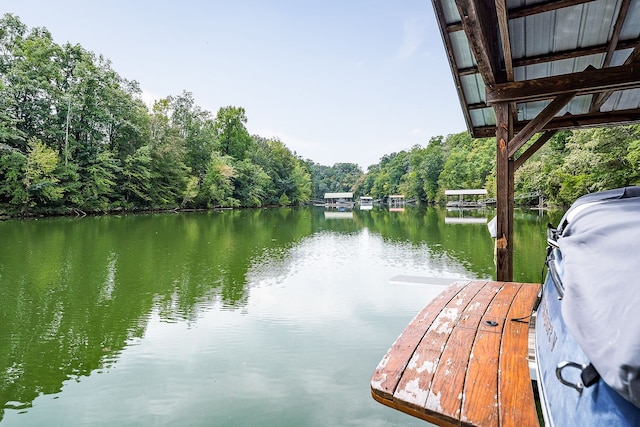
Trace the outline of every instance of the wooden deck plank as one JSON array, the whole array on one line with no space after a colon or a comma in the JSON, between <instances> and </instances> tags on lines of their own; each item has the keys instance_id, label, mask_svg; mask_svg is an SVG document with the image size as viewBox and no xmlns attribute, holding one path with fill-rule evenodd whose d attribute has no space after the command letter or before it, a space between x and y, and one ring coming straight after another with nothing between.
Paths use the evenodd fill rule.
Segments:
<instances>
[{"instance_id":1,"label":"wooden deck plank","mask_svg":"<svg viewBox=\"0 0 640 427\"><path fill-rule=\"evenodd\" d=\"M506 427L539 425L535 405L534 394L529 376L528 353L522 353L519 349L528 348L529 324L532 306L540 290L540 285L523 284L510 308L508 316L509 321L505 325L502 342L499 372L500 380L499 405L501 425ZM528 392L515 393L514 390L523 390ZM525 321L513 320L515 319L522 319Z\"/></svg>"},{"instance_id":2,"label":"wooden deck plank","mask_svg":"<svg viewBox=\"0 0 640 427\"><path fill-rule=\"evenodd\" d=\"M442 414L453 420L460 419L461 405L468 361L470 357L470 350L475 337L475 330L462 327L455 327L441 357L437 372L433 379L425 405L426 412Z\"/></svg>"},{"instance_id":3,"label":"wooden deck plank","mask_svg":"<svg viewBox=\"0 0 640 427\"><path fill-rule=\"evenodd\" d=\"M486 427L499 426L499 418L496 409L498 402L498 382L497 369L499 361L497 356L500 345L500 333L479 331L473 344L472 357L469 362L463 395L462 410L460 416L461 423Z\"/></svg>"},{"instance_id":4,"label":"wooden deck plank","mask_svg":"<svg viewBox=\"0 0 640 427\"><path fill-rule=\"evenodd\" d=\"M484 285L484 282L470 282L457 293L441 311L429 326L424 339L419 343L403 373L393 397L408 404L424 410L431 387L432 378L437 370L443 352L447 346L452 334L452 330L459 320L464 310Z\"/></svg>"},{"instance_id":5,"label":"wooden deck plank","mask_svg":"<svg viewBox=\"0 0 640 427\"><path fill-rule=\"evenodd\" d=\"M520 285L515 283L507 282L508 283L494 282L493 283L496 289L496 294L494 299L488 303L484 316L479 326L479 329L487 332L502 333L505 322L508 315L508 311L519 289ZM491 322L495 322L497 326L493 326Z\"/></svg>"},{"instance_id":6,"label":"wooden deck plank","mask_svg":"<svg viewBox=\"0 0 640 427\"><path fill-rule=\"evenodd\" d=\"M469 361L465 386L463 393L464 399L460 420L465 423L490 427L499 425L499 417L496 408L498 404L498 370L499 356L502 333L509 306L512 302L520 286L512 283L492 282L492 288L495 292L492 300L484 303L486 310L477 328L478 332L473 343L472 356Z\"/></svg>"},{"instance_id":7,"label":"wooden deck plank","mask_svg":"<svg viewBox=\"0 0 640 427\"><path fill-rule=\"evenodd\" d=\"M440 313L443 307L451 301L466 284L464 283L454 283L443 291L412 320L405 330L396 340L378 365L371 379L372 392L382 396L393 395L408 361L414 353L415 349L426 333L429 326Z\"/></svg>"},{"instance_id":8,"label":"wooden deck plank","mask_svg":"<svg viewBox=\"0 0 640 427\"><path fill-rule=\"evenodd\" d=\"M476 339L477 331L481 326L481 322L491 301L495 298L502 285L494 282L489 282L484 284L482 288L474 297L465 309L459 321L452 332L451 337L443 354L438 369L443 370L436 373L425 407L427 411L442 413L456 421L461 419L464 391L467 381L469 365L474 358L473 353L473 344ZM481 391L479 395L485 400L485 393ZM497 383L495 389L497 394Z\"/></svg>"},{"instance_id":9,"label":"wooden deck plank","mask_svg":"<svg viewBox=\"0 0 640 427\"><path fill-rule=\"evenodd\" d=\"M529 315L540 285L525 285L508 282L470 282L463 286L459 284L450 288L421 312L409 325L387 353L372 376L371 389L374 399L386 405L442 426L490 426L517 425L521 427L538 424L527 362L528 318L523 323L509 320Z\"/></svg>"}]
</instances>

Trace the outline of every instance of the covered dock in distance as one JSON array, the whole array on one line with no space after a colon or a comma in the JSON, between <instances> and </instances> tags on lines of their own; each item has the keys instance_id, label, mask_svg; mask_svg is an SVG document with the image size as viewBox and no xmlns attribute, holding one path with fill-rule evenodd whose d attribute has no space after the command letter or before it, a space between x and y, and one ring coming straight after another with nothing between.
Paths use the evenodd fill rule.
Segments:
<instances>
[{"instance_id":1,"label":"covered dock in distance","mask_svg":"<svg viewBox=\"0 0 640 427\"><path fill-rule=\"evenodd\" d=\"M369 196L361 196L359 199L359 205L361 210L372 210L373 208L373 198Z\"/></svg>"},{"instance_id":2,"label":"covered dock in distance","mask_svg":"<svg viewBox=\"0 0 640 427\"><path fill-rule=\"evenodd\" d=\"M395 194L397 195L389 195L388 198L388 203L390 208L395 208L404 207L405 205L405 196L403 195L399 195Z\"/></svg>"},{"instance_id":3,"label":"covered dock in distance","mask_svg":"<svg viewBox=\"0 0 640 427\"><path fill-rule=\"evenodd\" d=\"M459 200L451 201L447 201L447 206L458 207L475 207L484 205L484 199L487 195L487 189L460 189L456 190L445 190L445 197L457 197ZM471 199L466 199L464 198L471 195ZM484 198L480 200L479 196L484 196Z\"/></svg>"},{"instance_id":4,"label":"covered dock in distance","mask_svg":"<svg viewBox=\"0 0 640 427\"><path fill-rule=\"evenodd\" d=\"M324 198L325 207L332 208L353 208L354 204L352 192L333 192L329 193L325 193Z\"/></svg>"}]
</instances>

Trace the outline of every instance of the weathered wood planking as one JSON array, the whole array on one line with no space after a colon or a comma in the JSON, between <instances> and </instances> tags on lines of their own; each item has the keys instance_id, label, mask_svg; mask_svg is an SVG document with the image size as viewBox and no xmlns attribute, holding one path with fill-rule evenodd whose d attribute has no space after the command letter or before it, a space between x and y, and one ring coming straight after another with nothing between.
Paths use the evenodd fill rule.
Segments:
<instances>
[{"instance_id":1,"label":"weathered wood planking","mask_svg":"<svg viewBox=\"0 0 640 427\"><path fill-rule=\"evenodd\" d=\"M372 396L381 403L436 424L446 426L539 426L527 361L529 317L541 285L504 282L488 282L474 281L465 283L456 283L447 288L416 316L394 343L377 367L371 379Z\"/></svg>"},{"instance_id":2,"label":"weathered wood planking","mask_svg":"<svg viewBox=\"0 0 640 427\"><path fill-rule=\"evenodd\" d=\"M499 394L499 405L501 425L507 427L516 426L521 427L531 425L538 425L537 413L535 407L535 399L532 391L528 392L516 393L520 390L532 390L528 364L529 326L531 318L532 306L537 299L540 291L540 285L521 285L517 296L510 308L508 319L523 319L523 321L508 321L505 326L506 330L503 334L501 352L499 375L504 377L499 380L500 385Z\"/></svg>"}]
</instances>

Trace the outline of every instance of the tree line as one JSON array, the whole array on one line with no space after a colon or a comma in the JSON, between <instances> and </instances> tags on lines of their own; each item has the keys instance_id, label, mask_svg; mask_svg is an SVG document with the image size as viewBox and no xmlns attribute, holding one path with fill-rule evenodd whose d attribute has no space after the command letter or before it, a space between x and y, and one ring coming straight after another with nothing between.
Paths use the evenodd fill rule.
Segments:
<instances>
[{"instance_id":1,"label":"tree line","mask_svg":"<svg viewBox=\"0 0 640 427\"><path fill-rule=\"evenodd\" d=\"M29 29L15 16L6 13L0 21L0 214L13 215L175 208L203 208L302 204L311 199L312 183L308 164L277 139L268 139L249 134L246 128L247 118L244 107L224 106L214 115L195 104L193 95L188 92L158 100L149 109L141 99L141 91L137 82L125 79L113 70L109 61L75 44L57 45L46 28Z\"/></svg>"},{"instance_id":2,"label":"tree line","mask_svg":"<svg viewBox=\"0 0 640 427\"><path fill-rule=\"evenodd\" d=\"M550 206L568 206L578 197L588 193L625 186L640 184L640 125L621 126L558 132L535 154L515 172L515 194L539 193ZM370 166L351 189L360 195L369 195L376 199L382 199L391 194L404 194L407 199L414 199L424 202L445 202L444 190L450 189L485 188L488 192L488 197L496 197L495 138L474 139L466 132L444 136L433 137L424 148L417 145L408 150L384 156L378 164ZM521 202L538 202L537 198ZM527 146L536 142L534 137Z\"/></svg>"},{"instance_id":3,"label":"tree line","mask_svg":"<svg viewBox=\"0 0 640 427\"><path fill-rule=\"evenodd\" d=\"M73 212L104 212L125 210L182 209L300 205L323 197L324 193L348 191L382 200L394 193L425 203L443 202L445 189L484 188L495 196L495 138L473 139L467 132L433 137L425 145L385 155L365 172L355 163L340 163L328 167L300 157L281 141L248 134L244 107L222 106L215 115L197 106L190 91L157 100L150 109L142 102L139 83L120 77L108 60L75 44L57 45L46 28L28 29L15 15L5 14L0 21L0 215L61 214ZM565 206L584 193L640 183L640 125L559 132L516 172L515 193L540 193L549 204Z\"/></svg>"}]
</instances>

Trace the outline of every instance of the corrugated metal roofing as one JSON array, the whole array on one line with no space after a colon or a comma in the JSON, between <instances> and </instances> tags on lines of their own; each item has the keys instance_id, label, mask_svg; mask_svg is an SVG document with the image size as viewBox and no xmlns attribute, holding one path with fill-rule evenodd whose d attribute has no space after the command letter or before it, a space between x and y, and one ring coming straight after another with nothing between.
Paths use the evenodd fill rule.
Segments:
<instances>
[{"instance_id":1,"label":"corrugated metal roofing","mask_svg":"<svg viewBox=\"0 0 640 427\"><path fill-rule=\"evenodd\" d=\"M589 67L601 68L622 66L639 44L640 30L640 0L560 0L550 1L506 0L508 31L508 37L513 65L513 81L517 82L582 72ZM486 87L466 29L463 24L457 3L467 4L472 2L479 10L494 7L487 15L496 28L486 28L489 35L495 34L495 38L487 43L502 47L496 15L502 0L438 0L433 0L434 5L469 129L474 136L488 136L497 122L493 108L486 104ZM640 109L640 90L632 88L613 92L597 111L601 113ZM576 97L555 116L559 117L569 113L576 116L589 114L595 94L585 94ZM552 99L516 103L517 121L524 122L534 119ZM623 18L617 44L609 64L605 64L606 52L616 33L615 26L621 10ZM500 72L506 72L505 57L502 53L499 59ZM535 10L530 10L533 5L543 6ZM624 2L629 1L624 15ZM640 116L640 111L630 111Z\"/></svg>"},{"instance_id":2,"label":"corrugated metal roofing","mask_svg":"<svg viewBox=\"0 0 640 427\"><path fill-rule=\"evenodd\" d=\"M446 196L465 195L486 195L488 190L484 189L463 189L461 190L445 190L445 194Z\"/></svg>"},{"instance_id":3,"label":"corrugated metal roofing","mask_svg":"<svg viewBox=\"0 0 640 427\"><path fill-rule=\"evenodd\" d=\"M353 198L353 193L351 192L336 192L332 193L325 193L324 198L325 199L349 199Z\"/></svg>"}]
</instances>

